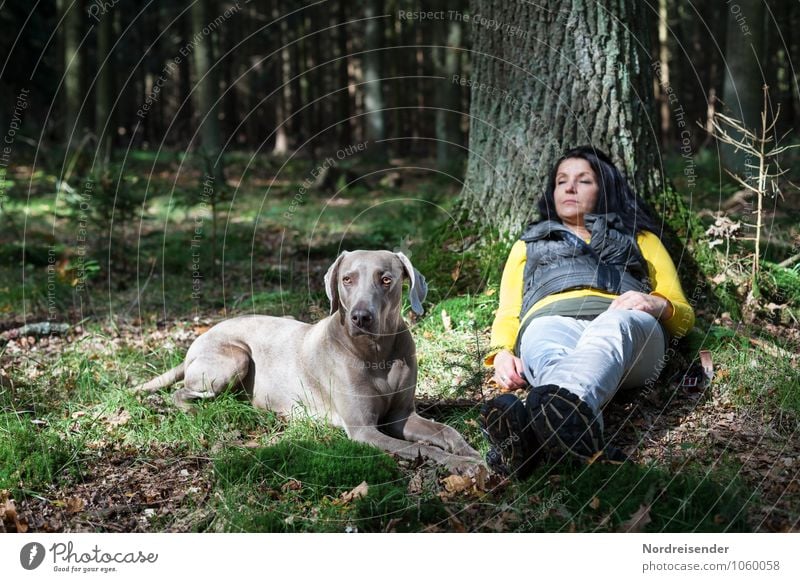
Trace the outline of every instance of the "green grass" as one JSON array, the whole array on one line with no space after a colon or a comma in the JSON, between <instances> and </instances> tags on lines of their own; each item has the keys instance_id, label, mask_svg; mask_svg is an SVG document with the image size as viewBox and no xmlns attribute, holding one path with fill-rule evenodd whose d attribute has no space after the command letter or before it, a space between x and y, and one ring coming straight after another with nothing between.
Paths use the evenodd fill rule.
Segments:
<instances>
[{"instance_id":1,"label":"green grass","mask_svg":"<svg viewBox=\"0 0 800 582\"><path fill-rule=\"evenodd\" d=\"M800 427L800 369L790 356L795 354L793 346L785 346L772 342L775 347L784 351L771 353L763 348L750 345L746 338L732 337L715 353L715 365L724 372L720 378L736 405L748 408L768 422L770 418L781 418L789 435L795 434Z\"/></svg>"},{"instance_id":2,"label":"green grass","mask_svg":"<svg viewBox=\"0 0 800 582\"><path fill-rule=\"evenodd\" d=\"M287 438L275 446L254 450L237 450L228 453L215 462L215 475L222 500L218 509L218 526L226 531L243 532L302 532L383 531L391 521L398 530L416 531L427 522L442 520L447 516L439 499L427 499L423 507L406 494L407 482L390 456L373 447L348 440L343 435L326 442ZM345 503L340 498L363 482L368 484L367 496Z\"/></svg>"},{"instance_id":3,"label":"green grass","mask_svg":"<svg viewBox=\"0 0 800 582\"><path fill-rule=\"evenodd\" d=\"M736 475L736 469L731 466L703 467L685 467L675 474L658 467L627 463L622 465L595 464L588 467L564 465L555 468L541 467L524 482L516 484L510 497L516 501L513 506L520 518L516 531L542 532L565 531L617 531L628 528L632 518L644 505L649 521L640 531L653 532L702 532L747 531L746 516L748 492Z\"/></svg>"},{"instance_id":4,"label":"green grass","mask_svg":"<svg viewBox=\"0 0 800 582\"><path fill-rule=\"evenodd\" d=\"M76 450L71 442L65 441L62 434L46 424L35 424L32 416L24 413L0 412L0 490L9 489L16 498L24 498L31 494L42 494L73 472Z\"/></svg>"}]
</instances>

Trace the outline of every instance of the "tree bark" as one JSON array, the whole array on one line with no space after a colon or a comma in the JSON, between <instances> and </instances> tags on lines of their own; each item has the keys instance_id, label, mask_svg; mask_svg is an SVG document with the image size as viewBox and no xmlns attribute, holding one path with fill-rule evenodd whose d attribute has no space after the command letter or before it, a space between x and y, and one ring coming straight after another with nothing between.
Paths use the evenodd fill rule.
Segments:
<instances>
[{"instance_id":1,"label":"tree bark","mask_svg":"<svg viewBox=\"0 0 800 582\"><path fill-rule=\"evenodd\" d=\"M80 48L83 25L83 14L80 1L73 4L66 0L61 0L63 23L64 69L65 73L64 84L64 139L69 149L75 148L80 143L83 131L83 116L81 112L83 97L82 84L84 64L84 57Z\"/></svg>"},{"instance_id":2,"label":"tree bark","mask_svg":"<svg viewBox=\"0 0 800 582\"><path fill-rule=\"evenodd\" d=\"M655 86L658 96L660 119L661 143L666 149L672 141L671 113L670 109L669 96L665 88L670 86L670 37L668 33L669 21L669 0L659 0L658 15L658 55L660 66L660 80Z\"/></svg>"},{"instance_id":3,"label":"tree bark","mask_svg":"<svg viewBox=\"0 0 800 582\"><path fill-rule=\"evenodd\" d=\"M338 143L342 147L352 143L351 121L350 120L352 107L349 87L350 81L348 68L349 60L348 39L348 31L353 25L343 25L347 21L347 12L345 0L340 0L337 4L338 24L342 24L336 29L337 53L338 60L337 62L338 90L336 94L337 114L337 127Z\"/></svg>"},{"instance_id":4,"label":"tree bark","mask_svg":"<svg viewBox=\"0 0 800 582\"><path fill-rule=\"evenodd\" d=\"M592 0L573 0L570 7L553 0L530 3L513 0L472 0L470 15L482 19L468 23L473 33L473 69L471 75L459 83L471 87L470 155L462 198L469 215L504 231L516 231L535 215L534 202L542 192L548 171L564 150L583 144L591 144L607 152L640 193L651 200L663 192L656 135L652 75L644 9L636 0L609 0L600 4Z\"/></svg>"},{"instance_id":5,"label":"tree bark","mask_svg":"<svg viewBox=\"0 0 800 582\"><path fill-rule=\"evenodd\" d=\"M434 95L436 110L435 114L436 148L437 165L444 170L454 169L464 158L460 128L461 115L460 111L460 86L452 81L460 72L460 62L462 42L462 21L455 19L438 20L438 34L435 40L434 59L436 76L441 78L434 81L436 83ZM447 2L440 2L439 10L447 10Z\"/></svg>"},{"instance_id":6,"label":"tree bark","mask_svg":"<svg viewBox=\"0 0 800 582\"><path fill-rule=\"evenodd\" d=\"M98 25L97 36L97 64L99 69L96 90L95 113L95 133L97 141L97 153L95 161L97 168L101 173L106 170L111 159L112 143L115 129L112 117L112 104L114 100L114 73L116 69L114 57L111 53L111 49L113 42L114 17L118 11L110 11L102 16Z\"/></svg>"},{"instance_id":7,"label":"tree bark","mask_svg":"<svg viewBox=\"0 0 800 582\"><path fill-rule=\"evenodd\" d=\"M276 124L275 142L272 153L277 156L283 156L287 154L289 149L288 128L291 99L291 89L289 80L291 79L291 58L289 44L289 36L287 18L283 17L280 22L279 35L280 57L275 61L277 68L277 78L280 88L277 95L276 106ZM280 3L276 3L272 12L274 20L282 16Z\"/></svg>"},{"instance_id":8,"label":"tree bark","mask_svg":"<svg viewBox=\"0 0 800 582\"><path fill-rule=\"evenodd\" d=\"M367 0L365 4L365 29L363 61L365 125L364 135L368 143L367 157L378 160L385 158L386 152L385 144L381 140L385 139L385 116L381 77L382 77L383 33L384 21L380 17L384 12L384 5L383 0Z\"/></svg>"},{"instance_id":9,"label":"tree bark","mask_svg":"<svg viewBox=\"0 0 800 582\"><path fill-rule=\"evenodd\" d=\"M206 172L214 178L215 190L224 187L224 169L221 152L220 126L217 113L218 107L219 88L217 80L217 67L212 68L213 60L211 34L202 32L209 23L213 4L212 0L197 0L191 7L193 51L192 49L193 64L195 68L196 86L193 95L200 128L201 145L200 150L206 164Z\"/></svg>"}]
</instances>

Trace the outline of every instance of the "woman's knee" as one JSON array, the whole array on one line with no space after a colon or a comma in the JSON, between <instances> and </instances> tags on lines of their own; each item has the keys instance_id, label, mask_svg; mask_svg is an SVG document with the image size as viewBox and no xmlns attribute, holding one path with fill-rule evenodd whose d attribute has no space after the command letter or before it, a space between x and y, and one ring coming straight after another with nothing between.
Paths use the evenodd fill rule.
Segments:
<instances>
[{"instance_id":1,"label":"woman's knee","mask_svg":"<svg viewBox=\"0 0 800 582\"><path fill-rule=\"evenodd\" d=\"M653 330L660 329L660 325L657 319L649 313L640 310L618 309L610 309L599 315L593 322L599 325L614 325L618 327L622 330L631 331L635 330L650 334Z\"/></svg>"}]
</instances>

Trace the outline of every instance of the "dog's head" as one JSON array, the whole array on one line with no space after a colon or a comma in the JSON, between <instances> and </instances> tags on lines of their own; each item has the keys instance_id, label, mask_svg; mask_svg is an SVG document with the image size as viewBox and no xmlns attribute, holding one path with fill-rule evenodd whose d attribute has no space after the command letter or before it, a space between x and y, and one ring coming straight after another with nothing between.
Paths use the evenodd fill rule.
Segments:
<instances>
[{"instance_id":1,"label":"dog's head","mask_svg":"<svg viewBox=\"0 0 800 582\"><path fill-rule=\"evenodd\" d=\"M424 277L414 267L404 254L385 251L359 251L340 253L325 275L326 292L331 304L331 314L338 311L342 323L352 335L394 333L400 317L403 280L408 279L410 283L409 298L412 310L420 316L423 312L422 303L427 293L427 284Z\"/></svg>"}]
</instances>

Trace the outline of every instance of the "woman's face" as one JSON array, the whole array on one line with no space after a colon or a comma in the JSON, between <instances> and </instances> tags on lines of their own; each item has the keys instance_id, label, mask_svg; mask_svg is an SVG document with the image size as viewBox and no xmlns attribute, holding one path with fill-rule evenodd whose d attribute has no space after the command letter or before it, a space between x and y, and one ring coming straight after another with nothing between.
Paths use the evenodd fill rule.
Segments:
<instances>
[{"instance_id":1,"label":"woman's face","mask_svg":"<svg viewBox=\"0 0 800 582\"><path fill-rule=\"evenodd\" d=\"M568 158L560 163L556 172L554 198L555 198L556 212L562 222L569 225L584 226L583 216L594 211L596 204L599 190L597 178L588 162L580 158Z\"/></svg>"}]
</instances>

